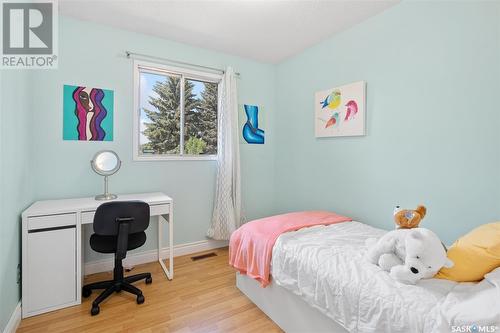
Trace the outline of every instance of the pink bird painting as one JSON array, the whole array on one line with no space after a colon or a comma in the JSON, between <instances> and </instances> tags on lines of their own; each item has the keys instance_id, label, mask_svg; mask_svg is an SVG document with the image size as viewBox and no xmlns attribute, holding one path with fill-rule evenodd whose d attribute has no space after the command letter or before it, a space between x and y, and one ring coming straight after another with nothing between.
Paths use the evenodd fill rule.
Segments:
<instances>
[{"instance_id":1,"label":"pink bird painting","mask_svg":"<svg viewBox=\"0 0 500 333\"><path fill-rule=\"evenodd\" d=\"M345 106L346 106L346 115L344 119L344 121L352 120L357 113L358 111L358 106L355 100L349 100Z\"/></svg>"}]
</instances>

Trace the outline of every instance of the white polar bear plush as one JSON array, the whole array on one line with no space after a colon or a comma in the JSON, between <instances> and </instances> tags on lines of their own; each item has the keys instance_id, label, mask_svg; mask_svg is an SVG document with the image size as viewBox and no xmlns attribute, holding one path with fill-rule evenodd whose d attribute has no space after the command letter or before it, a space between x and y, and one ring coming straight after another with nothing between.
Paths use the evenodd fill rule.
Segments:
<instances>
[{"instance_id":1,"label":"white polar bear plush","mask_svg":"<svg viewBox=\"0 0 500 333\"><path fill-rule=\"evenodd\" d=\"M421 279L431 278L443 267L449 268L453 266L453 262L447 258L446 251L437 235L429 229L421 228L415 228L413 229L399 229L388 232L378 240L374 239L368 239L366 243L368 250L365 256L368 261L373 264L378 265L384 270L389 271L391 277L400 282L408 284L414 284Z\"/></svg>"}]
</instances>

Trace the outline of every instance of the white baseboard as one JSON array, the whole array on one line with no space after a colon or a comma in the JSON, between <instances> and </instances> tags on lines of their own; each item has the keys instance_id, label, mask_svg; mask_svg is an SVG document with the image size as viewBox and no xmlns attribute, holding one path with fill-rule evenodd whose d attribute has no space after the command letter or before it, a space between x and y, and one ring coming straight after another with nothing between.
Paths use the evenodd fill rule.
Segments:
<instances>
[{"instance_id":1,"label":"white baseboard","mask_svg":"<svg viewBox=\"0 0 500 333\"><path fill-rule=\"evenodd\" d=\"M176 245L173 247L174 257L205 251L228 246L228 241L205 240L189 243ZM145 263L153 262L157 260L157 249L138 253L128 254L126 259L123 262L124 267L128 267ZM84 274L87 275L102 272L111 271L114 266L114 260L110 258L111 259L107 259L84 263ZM163 248L160 255L166 259L169 255L169 248Z\"/></svg>"},{"instance_id":2,"label":"white baseboard","mask_svg":"<svg viewBox=\"0 0 500 333\"><path fill-rule=\"evenodd\" d=\"M15 333L21 321L21 301L19 301L6 326L3 331L3 333Z\"/></svg>"}]
</instances>

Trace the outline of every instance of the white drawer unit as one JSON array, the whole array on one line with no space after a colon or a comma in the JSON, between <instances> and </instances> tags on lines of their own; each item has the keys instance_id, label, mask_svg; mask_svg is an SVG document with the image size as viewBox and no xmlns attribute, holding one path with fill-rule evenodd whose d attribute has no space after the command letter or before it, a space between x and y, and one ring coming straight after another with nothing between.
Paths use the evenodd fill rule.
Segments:
<instances>
[{"instance_id":1,"label":"white drawer unit","mask_svg":"<svg viewBox=\"0 0 500 333\"><path fill-rule=\"evenodd\" d=\"M27 273L27 292L29 296L27 299L23 299L23 310L25 306L27 313L34 314L74 304L77 300L76 287L76 256L75 252L76 242L76 226L71 226L67 228L63 227L46 231L37 231L28 233L27 261L28 269L25 273Z\"/></svg>"},{"instance_id":2,"label":"white drawer unit","mask_svg":"<svg viewBox=\"0 0 500 333\"><path fill-rule=\"evenodd\" d=\"M25 236L25 251L23 259L23 312L28 316L71 305L77 304L78 296L76 292L77 279L76 270L77 266L76 253L76 213L64 214L32 217L28 218L27 234Z\"/></svg>"},{"instance_id":3,"label":"white drawer unit","mask_svg":"<svg viewBox=\"0 0 500 333\"><path fill-rule=\"evenodd\" d=\"M82 224L92 224L96 210L103 201L97 201L93 198L83 198L37 201L22 213L22 318L28 317L81 303L82 271ZM117 201L138 200L143 201L149 204L151 217L157 217L159 236L163 233L163 225L168 222L169 248L169 267L167 268L161 255L163 237L157 237L158 245L157 251L159 263L168 279L173 279L173 200L162 192L122 195L118 196Z\"/></svg>"},{"instance_id":4,"label":"white drawer unit","mask_svg":"<svg viewBox=\"0 0 500 333\"><path fill-rule=\"evenodd\" d=\"M169 210L170 209L169 204L161 204L157 205L150 205L150 215L153 216L168 214Z\"/></svg>"},{"instance_id":5,"label":"white drawer unit","mask_svg":"<svg viewBox=\"0 0 500 333\"><path fill-rule=\"evenodd\" d=\"M69 213L67 214L62 214L41 216L29 217L28 220L28 230L33 230L47 228L52 228L56 227L65 226L76 225L76 213Z\"/></svg>"},{"instance_id":6,"label":"white drawer unit","mask_svg":"<svg viewBox=\"0 0 500 333\"><path fill-rule=\"evenodd\" d=\"M153 204L151 205L150 206L150 216L154 217L155 216L169 214L170 204ZM81 223L84 224L89 224L93 223L93 220L95 215L95 211L82 211L81 216Z\"/></svg>"},{"instance_id":7,"label":"white drawer unit","mask_svg":"<svg viewBox=\"0 0 500 333\"><path fill-rule=\"evenodd\" d=\"M92 224L94 219L95 211L85 211L81 213L81 223L84 224Z\"/></svg>"}]
</instances>

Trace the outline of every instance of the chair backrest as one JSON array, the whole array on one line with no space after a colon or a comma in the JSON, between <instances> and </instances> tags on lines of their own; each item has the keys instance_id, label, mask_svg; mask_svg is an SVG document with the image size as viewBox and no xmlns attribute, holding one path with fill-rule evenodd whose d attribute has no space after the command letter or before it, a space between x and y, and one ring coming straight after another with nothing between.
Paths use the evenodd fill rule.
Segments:
<instances>
[{"instance_id":1,"label":"chair backrest","mask_svg":"<svg viewBox=\"0 0 500 333\"><path fill-rule=\"evenodd\" d=\"M117 236L119 232L119 227L121 222L128 222L128 233L130 234L144 231L148 228L150 217L150 208L148 204L142 201L114 201L102 204L96 210L93 223L94 232L98 235L105 236Z\"/></svg>"}]
</instances>

